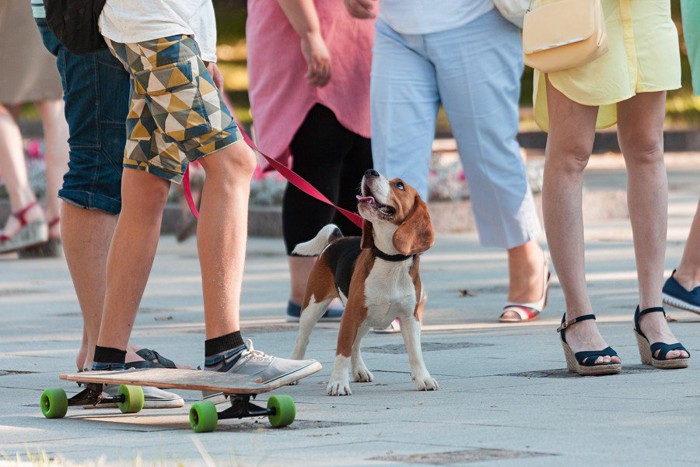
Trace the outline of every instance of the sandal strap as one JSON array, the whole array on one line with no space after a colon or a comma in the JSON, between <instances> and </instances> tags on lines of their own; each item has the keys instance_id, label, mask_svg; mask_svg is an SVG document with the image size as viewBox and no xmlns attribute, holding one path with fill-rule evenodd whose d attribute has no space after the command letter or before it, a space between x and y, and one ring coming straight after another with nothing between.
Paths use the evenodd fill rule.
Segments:
<instances>
[{"instance_id":1,"label":"sandal strap","mask_svg":"<svg viewBox=\"0 0 700 467\"><path fill-rule=\"evenodd\" d=\"M164 357L160 354L157 351L145 348L142 348L135 353L145 360L151 362L156 363L166 368L176 368L176 364L171 360Z\"/></svg>"},{"instance_id":2,"label":"sandal strap","mask_svg":"<svg viewBox=\"0 0 700 467\"><path fill-rule=\"evenodd\" d=\"M663 307L651 307L640 311L639 305L636 307L634 318L634 326L637 333L646 339L645 334L641 330L640 323L640 319L643 315L656 312L662 312L665 318L667 316Z\"/></svg>"},{"instance_id":3,"label":"sandal strap","mask_svg":"<svg viewBox=\"0 0 700 467\"><path fill-rule=\"evenodd\" d=\"M20 224L20 228L25 227L28 223L26 219L26 213L35 206L37 205L37 201L34 201L17 211L10 214L10 215L18 220ZM12 236L7 235L3 233L0 233L0 243L6 242L12 239Z\"/></svg>"},{"instance_id":4,"label":"sandal strap","mask_svg":"<svg viewBox=\"0 0 700 467\"><path fill-rule=\"evenodd\" d=\"M655 312L660 312L664 314L664 316L666 316L665 309L662 307L652 307L648 308L638 312L638 316L640 317L646 314L652 313ZM636 309L639 310L639 307Z\"/></svg>"},{"instance_id":5,"label":"sandal strap","mask_svg":"<svg viewBox=\"0 0 700 467\"><path fill-rule=\"evenodd\" d=\"M568 321L565 320L566 314L563 315L561 325L557 328L556 332L561 332L563 331L572 325L585 320L596 319L594 314L583 315Z\"/></svg>"},{"instance_id":6,"label":"sandal strap","mask_svg":"<svg viewBox=\"0 0 700 467\"><path fill-rule=\"evenodd\" d=\"M37 205L37 201L33 201L21 209L11 214L14 217L20 222L21 227L25 227L28 223L26 219L26 215L28 211Z\"/></svg>"},{"instance_id":7,"label":"sandal strap","mask_svg":"<svg viewBox=\"0 0 700 467\"><path fill-rule=\"evenodd\" d=\"M573 355L580 365L587 366L596 366L599 365L595 363L598 357L607 356L613 357L617 357L618 355L615 350L609 346L604 349L596 351L583 351L577 352Z\"/></svg>"},{"instance_id":8,"label":"sandal strap","mask_svg":"<svg viewBox=\"0 0 700 467\"><path fill-rule=\"evenodd\" d=\"M660 360L666 360L667 353L674 350L684 351L691 355L680 342L673 344L668 344L661 342L656 342L650 346L650 350L652 355L659 349L659 354L653 359ZM677 357L680 358L687 358L685 357Z\"/></svg>"}]
</instances>

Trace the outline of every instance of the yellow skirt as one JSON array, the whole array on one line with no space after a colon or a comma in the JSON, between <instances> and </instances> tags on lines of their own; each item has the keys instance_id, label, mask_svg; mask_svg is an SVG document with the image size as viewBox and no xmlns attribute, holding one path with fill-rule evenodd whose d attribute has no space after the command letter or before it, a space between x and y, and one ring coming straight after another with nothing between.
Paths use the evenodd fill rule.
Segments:
<instances>
[{"instance_id":1,"label":"yellow skirt","mask_svg":"<svg viewBox=\"0 0 700 467\"><path fill-rule=\"evenodd\" d=\"M680 54L677 30L672 20L669 0L602 0L609 46L608 52L592 62L577 68L551 73L546 75L553 86L574 102L589 106L599 106L596 128L604 128L615 124L617 120L616 103L633 97L636 93L662 91L681 88ZM545 80L541 72L535 71L533 96L535 120L539 127L547 132L549 125ZM539 4L549 3L557 0L540 0Z\"/></svg>"}]
</instances>

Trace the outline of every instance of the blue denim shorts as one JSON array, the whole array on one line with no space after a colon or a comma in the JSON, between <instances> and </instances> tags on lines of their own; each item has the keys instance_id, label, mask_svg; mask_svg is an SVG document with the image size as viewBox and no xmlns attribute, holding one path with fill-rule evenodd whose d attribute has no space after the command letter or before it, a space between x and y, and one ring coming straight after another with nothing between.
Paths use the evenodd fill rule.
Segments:
<instances>
[{"instance_id":1,"label":"blue denim shorts","mask_svg":"<svg viewBox=\"0 0 700 467\"><path fill-rule=\"evenodd\" d=\"M36 19L45 47L57 57L57 64L64 91L65 111L70 131L69 142L70 150L68 171L65 175L59 197L69 203L82 208L102 210L110 214L118 214L121 209L121 180L126 134L125 122L129 108L130 78L119 61L106 49L86 55L75 55L62 46L43 19Z\"/></svg>"}]
</instances>

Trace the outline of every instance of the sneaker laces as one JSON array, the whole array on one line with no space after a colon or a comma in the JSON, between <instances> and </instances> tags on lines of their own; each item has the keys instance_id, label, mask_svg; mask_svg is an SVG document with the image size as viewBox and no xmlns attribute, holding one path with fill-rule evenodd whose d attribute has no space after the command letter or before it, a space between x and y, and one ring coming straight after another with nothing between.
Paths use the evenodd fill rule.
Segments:
<instances>
[{"instance_id":1,"label":"sneaker laces","mask_svg":"<svg viewBox=\"0 0 700 467\"><path fill-rule=\"evenodd\" d=\"M251 339L245 339L246 350L241 352L241 359L244 358L260 360L261 361L272 360L273 356L267 354L259 350L255 350L253 343Z\"/></svg>"}]
</instances>

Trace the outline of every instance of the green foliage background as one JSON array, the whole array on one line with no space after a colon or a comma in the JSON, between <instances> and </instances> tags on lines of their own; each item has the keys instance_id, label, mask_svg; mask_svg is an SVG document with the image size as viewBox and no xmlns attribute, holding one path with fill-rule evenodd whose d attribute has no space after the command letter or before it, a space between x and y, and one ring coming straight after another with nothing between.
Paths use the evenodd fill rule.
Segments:
<instances>
[{"instance_id":1,"label":"green foliage background","mask_svg":"<svg viewBox=\"0 0 700 467\"><path fill-rule=\"evenodd\" d=\"M243 79L246 65L245 56L245 36L246 4L245 0L214 0L217 16L217 21L219 44L238 44L238 48L243 51L233 59L220 60L220 65L226 76L228 94L236 108L237 115L244 123L251 123L247 93L247 80ZM667 106L667 123L676 127L692 126L700 123L700 98L692 96L690 77L690 70L682 37L682 27L680 17L679 1L671 1L672 13L678 29L681 42L682 68L683 85L681 89L669 92ZM522 79L521 106L525 108L532 106L532 69L526 69ZM439 126L444 128L448 125L445 118L441 115ZM523 118L527 120L528 112L523 112ZM255 1L276 1L274 0L251 0Z\"/></svg>"}]
</instances>

